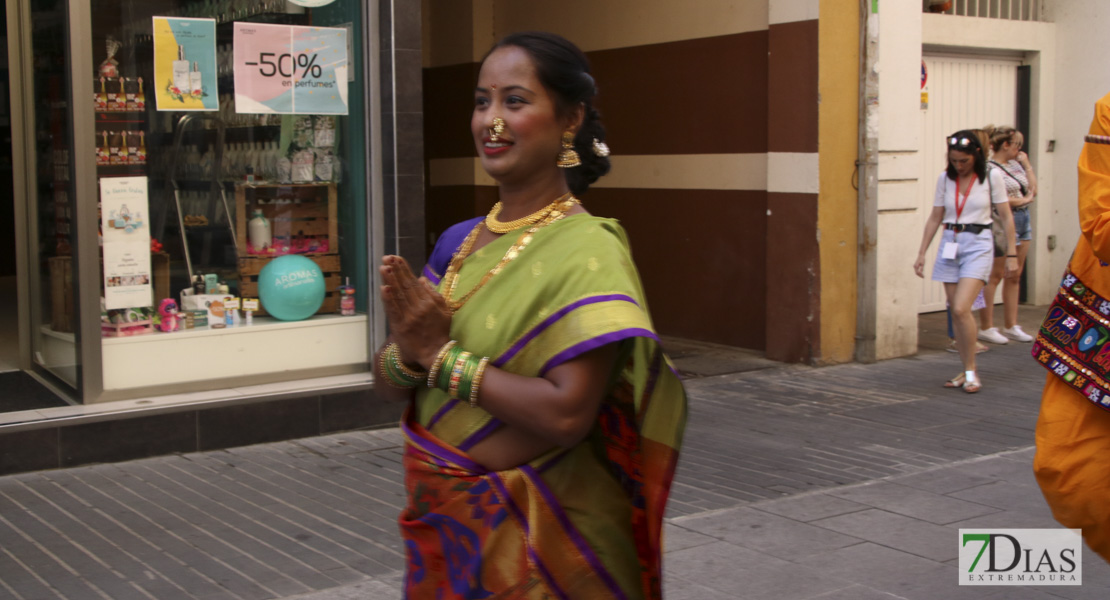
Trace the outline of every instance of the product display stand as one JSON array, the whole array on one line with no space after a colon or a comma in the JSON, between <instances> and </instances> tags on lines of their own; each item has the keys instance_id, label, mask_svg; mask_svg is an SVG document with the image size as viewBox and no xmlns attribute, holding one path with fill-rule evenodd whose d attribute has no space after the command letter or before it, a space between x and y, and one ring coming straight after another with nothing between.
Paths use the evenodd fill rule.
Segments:
<instances>
[{"instance_id":1,"label":"product display stand","mask_svg":"<svg viewBox=\"0 0 1110 600\"><path fill-rule=\"evenodd\" d=\"M189 242L181 199L182 187L175 176L177 168L182 160L181 150L183 137L188 126L194 122L212 121L216 124L217 136L214 145L214 160L212 172L211 187L218 191L229 233L236 252L236 263L245 250L238 247L236 240L235 220L226 195L224 186L219 179L222 168L226 131L224 121L215 115L200 113L190 113L181 117L177 124L167 182L172 186L189 281L194 279L194 268L189 246ZM205 263L210 262L211 244L210 236L206 235L201 257ZM213 208L208 211L209 222L215 222L215 212L219 208Z\"/></svg>"}]
</instances>

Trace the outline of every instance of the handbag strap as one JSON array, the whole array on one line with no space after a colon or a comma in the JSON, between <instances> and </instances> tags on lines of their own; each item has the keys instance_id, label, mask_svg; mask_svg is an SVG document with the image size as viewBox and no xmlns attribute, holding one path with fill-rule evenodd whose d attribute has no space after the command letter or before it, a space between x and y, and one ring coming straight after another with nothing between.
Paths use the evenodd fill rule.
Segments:
<instances>
[{"instance_id":1,"label":"handbag strap","mask_svg":"<svg viewBox=\"0 0 1110 600\"><path fill-rule=\"evenodd\" d=\"M1008 176L1016 182L1018 183L1023 197L1027 194L1026 186L1017 178L998 162L991 160L990 163L1000 169Z\"/></svg>"}]
</instances>

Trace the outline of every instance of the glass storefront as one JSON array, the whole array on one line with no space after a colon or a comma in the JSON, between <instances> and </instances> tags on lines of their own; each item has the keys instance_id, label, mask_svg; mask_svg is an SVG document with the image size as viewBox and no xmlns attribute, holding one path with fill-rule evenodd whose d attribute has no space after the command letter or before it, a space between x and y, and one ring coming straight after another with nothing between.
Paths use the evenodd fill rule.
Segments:
<instances>
[{"instance_id":1,"label":"glass storefront","mask_svg":"<svg viewBox=\"0 0 1110 600\"><path fill-rule=\"evenodd\" d=\"M21 11L24 53L23 78L34 86L25 92L23 146L35 150L25 169L29 228L25 241L33 263L27 283L31 298L33 363L37 369L74 388L85 403L365 372L372 342L370 238L374 229L370 159L370 68L366 59L367 4L358 0L8 0Z\"/></svg>"}]
</instances>

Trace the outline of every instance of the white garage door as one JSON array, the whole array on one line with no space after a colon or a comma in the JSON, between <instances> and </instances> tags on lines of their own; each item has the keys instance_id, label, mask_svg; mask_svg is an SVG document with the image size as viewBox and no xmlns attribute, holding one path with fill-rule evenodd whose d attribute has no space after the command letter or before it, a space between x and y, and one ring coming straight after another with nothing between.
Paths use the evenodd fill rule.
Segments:
<instances>
[{"instance_id":1,"label":"white garage door","mask_svg":"<svg viewBox=\"0 0 1110 600\"><path fill-rule=\"evenodd\" d=\"M1014 125L1016 118L1017 68L1022 63L1017 59L939 55L925 54L924 61L927 72L927 81L923 92L927 93L927 107L922 110L921 164L923 169L919 182L921 187L920 233L931 211L937 176L946 166L945 136L962 129L976 129L988 125ZM920 312L933 312L945 309L945 298L942 285L930 280L939 234L927 254Z\"/></svg>"}]
</instances>

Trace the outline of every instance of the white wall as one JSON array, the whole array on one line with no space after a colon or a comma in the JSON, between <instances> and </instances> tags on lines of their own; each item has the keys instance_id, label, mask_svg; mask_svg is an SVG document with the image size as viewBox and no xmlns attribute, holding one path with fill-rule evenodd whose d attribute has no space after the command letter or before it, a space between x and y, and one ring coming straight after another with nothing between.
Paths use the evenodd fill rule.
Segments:
<instances>
[{"instance_id":1,"label":"white wall","mask_svg":"<svg viewBox=\"0 0 1110 600\"><path fill-rule=\"evenodd\" d=\"M1031 160L1041 177L1040 187L1042 198L1033 211L1035 243L1039 244L1028 265L1033 301L1046 304L1055 292L1056 282L1075 240L1075 232L1062 227L1061 221L1075 221L1074 201L1058 201L1058 180L1064 179L1059 164L1070 164L1071 193L1074 197L1074 167L1078 145L1071 156L1058 138L1054 154L1046 152L1046 141L1057 138L1055 122L1081 113L1082 129L1076 136L1076 145L1082 139L1094 100L1110 89L1110 77L1101 68L1102 83L1082 86L1101 90L1087 95L1079 109L1062 101L1079 89L1080 68L1070 66L1080 56L1092 56L1100 38L1095 28L1110 15L1110 3L1098 0L1061 0L1050 14L1065 22L1058 24L924 14L916 3L893 0L880 0L879 195L879 245L877 357L889 358L917 352L917 314L921 285L910 269L920 243L924 216L920 214L917 184L920 171L920 65L924 46L932 52L1015 55L1033 67L1031 136L1038 141L1038 147L1030 149ZM1061 241L1055 252L1047 251L1047 236L1055 233ZM1083 29L1072 34L1071 22L1083 23ZM1058 36L1057 29L1068 32Z\"/></svg>"},{"instance_id":2,"label":"white wall","mask_svg":"<svg viewBox=\"0 0 1110 600\"><path fill-rule=\"evenodd\" d=\"M1051 173L1054 184L1052 192L1052 212L1047 216L1049 224L1046 228L1057 236L1057 249L1052 253L1047 280L1053 287L1051 292L1037 298L1039 303L1049 302L1079 236L1077 201L1077 161L1093 115L1094 103L1110 91L1110 71L1106 64L1110 41L1106 36L1110 15L1110 3L1105 0L1056 0L1046 4L1045 16L1057 27L1055 73L1055 137L1056 143L1055 166Z\"/></svg>"},{"instance_id":3,"label":"white wall","mask_svg":"<svg viewBox=\"0 0 1110 600\"><path fill-rule=\"evenodd\" d=\"M1056 137L1055 119L1060 86L1058 79L1057 39L1070 36L1051 23L1018 21L926 14L922 22L923 42L930 51L961 52L1015 56L1031 67L1032 77L1030 136L1037 144L1026 148L1038 178L1039 192L1038 201L1032 205L1033 246L1026 267L1030 301L1037 304L1047 304L1054 295L1061 270L1054 268L1062 249L1048 250L1047 237L1055 232L1055 216L1060 204L1055 189L1060 152L1047 152L1047 142Z\"/></svg>"},{"instance_id":4,"label":"white wall","mask_svg":"<svg viewBox=\"0 0 1110 600\"><path fill-rule=\"evenodd\" d=\"M923 16L919 5L903 0L879 0L879 126L877 290L876 317L877 321L876 358L883 359L914 354L917 350L917 306L920 296L920 283L911 268L922 236L916 222L917 204L916 183L920 169L918 151L920 144L920 102L921 20Z\"/></svg>"}]
</instances>

